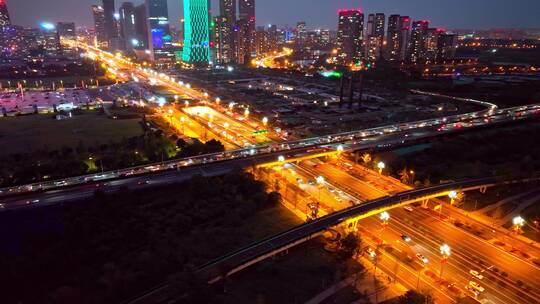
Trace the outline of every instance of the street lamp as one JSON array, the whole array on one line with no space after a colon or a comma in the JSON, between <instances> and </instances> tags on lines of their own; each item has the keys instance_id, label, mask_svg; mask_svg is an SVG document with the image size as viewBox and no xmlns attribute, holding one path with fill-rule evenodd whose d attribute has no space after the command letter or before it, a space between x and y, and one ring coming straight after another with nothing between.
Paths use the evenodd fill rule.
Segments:
<instances>
[{"instance_id":1,"label":"street lamp","mask_svg":"<svg viewBox=\"0 0 540 304\"><path fill-rule=\"evenodd\" d=\"M379 170L379 174L382 174L383 168L384 170L386 166L384 162L380 161L377 165L377 167Z\"/></svg>"},{"instance_id":2,"label":"street lamp","mask_svg":"<svg viewBox=\"0 0 540 304\"><path fill-rule=\"evenodd\" d=\"M264 126L266 127L268 123L268 118L267 117L263 117L262 121Z\"/></svg>"},{"instance_id":3,"label":"street lamp","mask_svg":"<svg viewBox=\"0 0 540 304\"><path fill-rule=\"evenodd\" d=\"M244 112L244 115L247 119L250 113L249 108L246 108Z\"/></svg>"},{"instance_id":4,"label":"street lamp","mask_svg":"<svg viewBox=\"0 0 540 304\"><path fill-rule=\"evenodd\" d=\"M525 224L525 220L520 216L515 216L512 221L514 226L514 230L517 234L518 233L522 230L521 229Z\"/></svg>"},{"instance_id":5,"label":"street lamp","mask_svg":"<svg viewBox=\"0 0 540 304\"><path fill-rule=\"evenodd\" d=\"M388 222L390 218L390 214L388 212L385 211L381 213L380 214L379 216L381 220L382 221L385 223L387 223Z\"/></svg>"},{"instance_id":6,"label":"street lamp","mask_svg":"<svg viewBox=\"0 0 540 304\"><path fill-rule=\"evenodd\" d=\"M440 279L442 279L443 270L443 266L448 260L448 259L451 254L451 249L449 245L445 244L444 244L440 246L440 252L442 256L441 262Z\"/></svg>"},{"instance_id":7,"label":"street lamp","mask_svg":"<svg viewBox=\"0 0 540 304\"><path fill-rule=\"evenodd\" d=\"M451 200L451 205L453 205L455 200L458 196L457 192L455 191L450 191L448 195Z\"/></svg>"},{"instance_id":8,"label":"street lamp","mask_svg":"<svg viewBox=\"0 0 540 304\"><path fill-rule=\"evenodd\" d=\"M324 184L325 180L326 179L322 176L318 176L317 178L316 176L316 181L319 185Z\"/></svg>"},{"instance_id":9,"label":"street lamp","mask_svg":"<svg viewBox=\"0 0 540 304\"><path fill-rule=\"evenodd\" d=\"M285 163L285 157L283 155L279 155L281 156L278 156L278 161L283 163L284 161Z\"/></svg>"},{"instance_id":10,"label":"street lamp","mask_svg":"<svg viewBox=\"0 0 540 304\"><path fill-rule=\"evenodd\" d=\"M344 149L343 145L338 145L336 149L339 155L340 154L344 151Z\"/></svg>"},{"instance_id":11,"label":"street lamp","mask_svg":"<svg viewBox=\"0 0 540 304\"><path fill-rule=\"evenodd\" d=\"M217 97L216 96L215 102L218 104L221 102L221 98Z\"/></svg>"}]
</instances>

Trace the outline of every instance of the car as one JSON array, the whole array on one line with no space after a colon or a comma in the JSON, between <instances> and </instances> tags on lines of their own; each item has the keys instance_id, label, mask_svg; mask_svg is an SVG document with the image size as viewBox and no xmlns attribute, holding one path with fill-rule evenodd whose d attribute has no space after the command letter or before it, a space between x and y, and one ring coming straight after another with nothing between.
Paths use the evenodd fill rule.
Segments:
<instances>
[{"instance_id":1,"label":"car","mask_svg":"<svg viewBox=\"0 0 540 304\"><path fill-rule=\"evenodd\" d=\"M484 278L482 274L481 275L478 271L472 270L470 270L469 273L480 280L482 280Z\"/></svg>"},{"instance_id":2,"label":"car","mask_svg":"<svg viewBox=\"0 0 540 304\"><path fill-rule=\"evenodd\" d=\"M405 210L409 212L413 212L415 210L410 206L405 206L404 209Z\"/></svg>"},{"instance_id":3,"label":"car","mask_svg":"<svg viewBox=\"0 0 540 304\"><path fill-rule=\"evenodd\" d=\"M426 257L419 253L418 254L417 252L416 257L425 264L427 264L429 261Z\"/></svg>"},{"instance_id":4,"label":"car","mask_svg":"<svg viewBox=\"0 0 540 304\"><path fill-rule=\"evenodd\" d=\"M404 240L406 242L410 242L412 240L409 236L405 235L401 235L402 240Z\"/></svg>"},{"instance_id":5,"label":"car","mask_svg":"<svg viewBox=\"0 0 540 304\"><path fill-rule=\"evenodd\" d=\"M469 284L470 287L479 292L480 292L480 293L485 291L485 289L476 282L474 281L470 281Z\"/></svg>"},{"instance_id":6,"label":"car","mask_svg":"<svg viewBox=\"0 0 540 304\"><path fill-rule=\"evenodd\" d=\"M147 180L143 180L145 181L140 181L136 184L141 185L148 185L149 183L149 181Z\"/></svg>"},{"instance_id":7,"label":"car","mask_svg":"<svg viewBox=\"0 0 540 304\"><path fill-rule=\"evenodd\" d=\"M480 294L480 292L476 290L472 287L469 286L465 286L465 289L476 297Z\"/></svg>"},{"instance_id":8,"label":"car","mask_svg":"<svg viewBox=\"0 0 540 304\"><path fill-rule=\"evenodd\" d=\"M377 254L376 253L371 247L367 247L366 250L366 251L371 258L375 258Z\"/></svg>"}]
</instances>

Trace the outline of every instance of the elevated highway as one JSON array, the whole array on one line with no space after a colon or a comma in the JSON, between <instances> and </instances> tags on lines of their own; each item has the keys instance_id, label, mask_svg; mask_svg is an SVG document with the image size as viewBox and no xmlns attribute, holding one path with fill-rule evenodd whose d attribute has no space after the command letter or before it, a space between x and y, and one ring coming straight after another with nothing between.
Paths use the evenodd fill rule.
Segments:
<instances>
[{"instance_id":1,"label":"elevated highway","mask_svg":"<svg viewBox=\"0 0 540 304\"><path fill-rule=\"evenodd\" d=\"M263 240L259 241L200 266L197 275L202 279L212 284L241 271L255 264L314 238L320 235L327 229L338 226L342 226L346 229L354 229L359 220L396 208L412 203L434 198L446 196L452 191L467 191L483 189L495 186L507 185L534 181L532 179L516 180L507 180L502 177L485 177L464 180L451 183L442 184L431 187L406 191L393 196L388 196L345 209L304 224ZM155 299L162 298L167 294L173 298L169 285L165 283L141 295L129 302L130 304L155 303Z\"/></svg>"}]
</instances>

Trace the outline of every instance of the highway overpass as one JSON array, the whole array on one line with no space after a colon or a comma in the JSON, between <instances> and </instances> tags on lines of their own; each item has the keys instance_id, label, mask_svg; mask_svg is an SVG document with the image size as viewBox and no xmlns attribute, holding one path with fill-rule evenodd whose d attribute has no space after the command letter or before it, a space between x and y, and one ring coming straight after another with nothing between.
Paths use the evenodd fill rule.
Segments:
<instances>
[{"instance_id":1,"label":"highway overpass","mask_svg":"<svg viewBox=\"0 0 540 304\"><path fill-rule=\"evenodd\" d=\"M345 209L304 224L263 240L257 242L202 265L197 272L198 277L210 284L216 283L226 277L239 272L257 263L305 242L318 236L331 227L342 226L347 229L353 229L359 220L395 208L409 204L433 198L446 196L452 191L461 192L487 188L495 186L514 184L534 181L532 179L516 180L507 180L501 177L486 177L469 179L451 183L442 184L426 188L410 190L393 196L384 197ZM154 299L161 298L167 294L171 296L168 284L162 284L129 302L130 304L155 303Z\"/></svg>"}]
</instances>

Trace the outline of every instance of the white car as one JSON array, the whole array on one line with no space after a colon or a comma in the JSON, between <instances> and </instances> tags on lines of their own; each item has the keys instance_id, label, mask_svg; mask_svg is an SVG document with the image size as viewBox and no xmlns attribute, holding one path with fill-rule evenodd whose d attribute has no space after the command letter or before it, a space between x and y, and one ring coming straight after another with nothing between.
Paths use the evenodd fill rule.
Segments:
<instances>
[{"instance_id":1,"label":"white car","mask_svg":"<svg viewBox=\"0 0 540 304\"><path fill-rule=\"evenodd\" d=\"M415 210L410 206L406 206L402 208L405 208L403 209L409 212L413 212Z\"/></svg>"},{"instance_id":2,"label":"white car","mask_svg":"<svg viewBox=\"0 0 540 304\"><path fill-rule=\"evenodd\" d=\"M480 280L482 280L484 278L482 274L481 275L478 271L472 270L470 270L470 274L479 279Z\"/></svg>"},{"instance_id":3,"label":"white car","mask_svg":"<svg viewBox=\"0 0 540 304\"><path fill-rule=\"evenodd\" d=\"M469 286L476 290L476 291L480 292L484 292L485 290L484 288L477 283L473 281L470 281L469 284Z\"/></svg>"}]
</instances>

